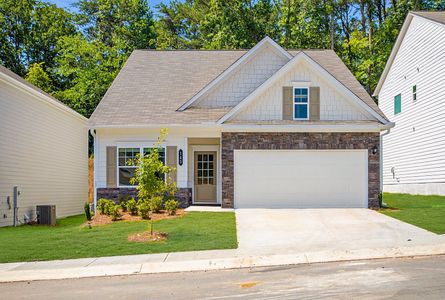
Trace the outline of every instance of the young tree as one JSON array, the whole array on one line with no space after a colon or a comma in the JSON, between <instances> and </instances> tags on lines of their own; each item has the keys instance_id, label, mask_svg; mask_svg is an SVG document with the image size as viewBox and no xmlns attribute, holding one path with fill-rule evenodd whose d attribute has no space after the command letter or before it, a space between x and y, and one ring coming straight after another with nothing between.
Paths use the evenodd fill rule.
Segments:
<instances>
[{"instance_id":1,"label":"young tree","mask_svg":"<svg viewBox=\"0 0 445 300\"><path fill-rule=\"evenodd\" d=\"M159 152L161 145L165 140L166 135L168 134L168 130L164 128L165 129L161 129L160 135L154 146L149 153L141 156L139 155L137 159L137 163L138 167L135 171L135 176L129 181L133 184L137 184L138 198L143 201L146 201L154 197L162 197L166 194L174 194L176 191L176 183L164 179L173 169L165 165L159 158Z\"/></svg>"},{"instance_id":2,"label":"young tree","mask_svg":"<svg viewBox=\"0 0 445 300\"><path fill-rule=\"evenodd\" d=\"M166 135L168 134L168 130L164 128L165 129L161 129L160 135L154 146L148 154L137 157L137 163L138 167L135 171L134 177L130 179L131 184L137 184L138 195L141 208L149 211L142 213L150 219L149 215L152 211L157 209L162 203L162 198L167 195L174 195L177 190L176 184L173 182L165 179L173 169L165 165L159 158L159 152L161 145L165 140ZM151 220L150 225L150 230L152 236L153 234L153 221ZM158 204L153 202L161 202Z\"/></svg>"}]
</instances>

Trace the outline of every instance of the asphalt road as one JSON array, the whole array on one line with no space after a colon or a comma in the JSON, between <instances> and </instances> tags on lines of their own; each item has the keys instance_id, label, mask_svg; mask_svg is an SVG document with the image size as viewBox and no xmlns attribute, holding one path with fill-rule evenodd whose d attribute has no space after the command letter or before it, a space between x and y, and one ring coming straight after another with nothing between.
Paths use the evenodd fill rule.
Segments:
<instances>
[{"instance_id":1,"label":"asphalt road","mask_svg":"<svg viewBox=\"0 0 445 300\"><path fill-rule=\"evenodd\" d=\"M69 280L40 281L0 284L0 299L93 299L97 300L106 299L260 299L429 299L445 299L445 256L435 256L437 257L363 261L261 268L215 271L107 277Z\"/></svg>"}]
</instances>

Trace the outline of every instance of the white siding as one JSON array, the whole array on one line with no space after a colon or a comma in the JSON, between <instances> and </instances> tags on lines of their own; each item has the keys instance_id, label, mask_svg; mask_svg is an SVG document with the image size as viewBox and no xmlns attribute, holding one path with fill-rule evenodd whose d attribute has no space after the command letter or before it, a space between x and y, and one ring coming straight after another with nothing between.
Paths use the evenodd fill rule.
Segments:
<instances>
[{"instance_id":1,"label":"white siding","mask_svg":"<svg viewBox=\"0 0 445 300\"><path fill-rule=\"evenodd\" d=\"M419 18L415 16L406 34L386 79L379 94L379 106L388 118L396 124L389 135L383 137L383 176L384 190L393 191L403 191L426 194L440 192L443 188L437 190L437 185L445 182L445 86L445 70L444 66L445 56L445 26ZM399 94L402 98L402 112L394 116L394 96ZM413 103L412 94L412 85L417 85L417 101ZM393 167L395 171L395 176L390 172ZM431 187L423 185L431 183ZM389 186L387 185L398 185L399 187Z\"/></svg>"},{"instance_id":2,"label":"white siding","mask_svg":"<svg viewBox=\"0 0 445 300\"><path fill-rule=\"evenodd\" d=\"M374 118L370 116L355 104L337 91L327 80L323 79L320 75L316 74L306 62L299 62L292 70L285 74L260 96L234 118L236 120L282 120L282 92L283 86L292 86L295 81L307 81L311 82L311 86L316 86L320 87L320 120L373 120Z\"/></svg>"},{"instance_id":3,"label":"white siding","mask_svg":"<svg viewBox=\"0 0 445 300\"><path fill-rule=\"evenodd\" d=\"M267 46L262 49L234 74L213 91L194 104L193 106L208 107L215 107L234 106L236 105L265 81L285 64L288 60L282 55L271 49L271 46Z\"/></svg>"},{"instance_id":4,"label":"white siding","mask_svg":"<svg viewBox=\"0 0 445 300\"><path fill-rule=\"evenodd\" d=\"M51 204L56 205L57 217L79 214L83 213L83 205L88 199L88 138L86 126L86 120L58 108L52 104L45 102L36 96L0 80L0 226L12 225L13 219L13 209L7 205L8 196L12 207L13 187L18 186L21 193L18 199L18 218L20 222L24 222L24 214L35 219L35 206L41 204Z\"/></svg>"}]
</instances>

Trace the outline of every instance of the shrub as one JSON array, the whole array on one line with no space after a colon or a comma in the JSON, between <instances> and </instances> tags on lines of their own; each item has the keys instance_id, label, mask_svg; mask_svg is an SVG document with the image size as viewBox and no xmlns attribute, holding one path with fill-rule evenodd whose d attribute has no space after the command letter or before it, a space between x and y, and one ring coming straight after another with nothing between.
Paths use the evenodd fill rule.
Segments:
<instances>
[{"instance_id":1,"label":"shrub","mask_svg":"<svg viewBox=\"0 0 445 300\"><path fill-rule=\"evenodd\" d=\"M163 202L163 198L159 196L154 196L156 197L152 197L149 202L150 208L150 210L156 213L159 213L161 211Z\"/></svg>"},{"instance_id":2,"label":"shrub","mask_svg":"<svg viewBox=\"0 0 445 300\"><path fill-rule=\"evenodd\" d=\"M108 204L108 203L112 202L111 200L103 198L99 199L99 200L97 204L97 208L101 213L102 214L106 214L106 207Z\"/></svg>"},{"instance_id":3,"label":"shrub","mask_svg":"<svg viewBox=\"0 0 445 300\"><path fill-rule=\"evenodd\" d=\"M135 199L131 199L126 202L126 208L128 212L130 212L131 215L136 215L138 214L138 210L137 203Z\"/></svg>"},{"instance_id":4,"label":"shrub","mask_svg":"<svg viewBox=\"0 0 445 300\"><path fill-rule=\"evenodd\" d=\"M150 205L148 202L144 201L139 201L137 208L138 212L142 219L150 219L150 212L151 210Z\"/></svg>"},{"instance_id":5,"label":"shrub","mask_svg":"<svg viewBox=\"0 0 445 300\"><path fill-rule=\"evenodd\" d=\"M127 210L127 202L131 199L129 195L122 195L118 197L119 204L123 212L126 212Z\"/></svg>"},{"instance_id":6,"label":"shrub","mask_svg":"<svg viewBox=\"0 0 445 300\"><path fill-rule=\"evenodd\" d=\"M115 221L121 218L122 214L121 216L120 209L120 205L114 204L112 204L108 206L109 215L111 216L113 221Z\"/></svg>"},{"instance_id":7,"label":"shrub","mask_svg":"<svg viewBox=\"0 0 445 300\"><path fill-rule=\"evenodd\" d=\"M178 208L179 202L173 199L170 199L166 201L164 205L166 210L167 211L169 215L175 215Z\"/></svg>"},{"instance_id":8,"label":"shrub","mask_svg":"<svg viewBox=\"0 0 445 300\"><path fill-rule=\"evenodd\" d=\"M90 205L89 203L85 203L84 208L85 214L87 221L91 221L91 214Z\"/></svg>"}]
</instances>

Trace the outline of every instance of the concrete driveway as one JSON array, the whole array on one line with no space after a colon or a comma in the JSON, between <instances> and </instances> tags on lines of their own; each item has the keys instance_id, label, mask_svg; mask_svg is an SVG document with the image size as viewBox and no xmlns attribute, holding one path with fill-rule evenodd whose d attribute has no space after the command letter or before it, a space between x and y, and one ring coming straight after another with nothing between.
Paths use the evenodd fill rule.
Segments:
<instances>
[{"instance_id":1,"label":"concrete driveway","mask_svg":"<svg viewBox=\"0 0 445 300\"><path fill-rule=\"evenodd\" d=\"M272 254L311 251L327 251L361 249L372 249L422 245L427 245L445 241L445 236L438 235L367 209L237 209L236 214L239 251L249 253Z\"/></svg>"}]
</instances>

